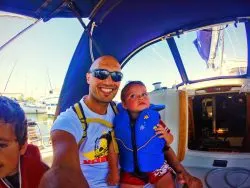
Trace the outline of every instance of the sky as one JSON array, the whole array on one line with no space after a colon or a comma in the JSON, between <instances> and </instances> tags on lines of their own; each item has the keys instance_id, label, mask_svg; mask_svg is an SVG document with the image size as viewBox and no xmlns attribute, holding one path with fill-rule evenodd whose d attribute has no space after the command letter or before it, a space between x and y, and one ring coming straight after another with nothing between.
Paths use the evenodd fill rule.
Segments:
<instances>
[{"instance_id":1,"label":"sky","mask_svg":"<svg viewBox=\"0 0 250 188\"><path fill-rule=\"evenodd\" d=\"M17 92L24 93L25 96L32 96L37 97L48 94L48 90L56 88L60 88L62 84L73 53L80 38L82 33L84 30L76 19L54 19L47 22L40 22L33 27L0 51L0 69L2 73L0 75L0 91L4 92L5 86L14 66L13 72L10 78L5 92ZM25 27L32 23L30 20L7 18L0 17L0 26L1 30L0 39L0 45L2 45L9 39Z\"/></svg>"},{"instance_id":2,"label":"sky","mask_svg":"<svg viewBox=\"0 0 250 188\"><path fill-rule=\"evenodd\" d=\"M48 22L40 22L9 45L0 51L0 92L11 93L23 93L26 97L31 96L37 99L48 94L50 89L56 89L60 91L65 75L74 51L81 36L84 30L76 18L70 19L57 18L53 19ZM130 60L130 62L124 67L123 72L126 72L121 85L123 85L129 80L143 80L147 86L149 91L153 90L152 83L162 81L162 86L169 87L182 82L173 58L166 41L162 41L144 49ZM175 38L176 42L181 54L185 67L190 79L197 79L205 76L205 72L209 72L207 69L206 64L197 53L197 49L193 46L193 41L196 37L196 32L183 34L180 38ZM228 26L225 36L225 41L224 58L231 59L241 59L246 60L247 55L246 46L246 42L244 24L240 24L237 29L237 33L234 26ZM22 29L26 27L34 21L28 20L18 18L0 17L0 46Z\"/></svg>"}]
</instances>

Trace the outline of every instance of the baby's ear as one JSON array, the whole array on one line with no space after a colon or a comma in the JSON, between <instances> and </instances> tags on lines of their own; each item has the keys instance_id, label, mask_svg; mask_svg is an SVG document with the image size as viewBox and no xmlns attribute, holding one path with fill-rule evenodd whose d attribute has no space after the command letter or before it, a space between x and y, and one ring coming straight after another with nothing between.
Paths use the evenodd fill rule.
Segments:
<instances>
[{"instance_id":1,"label":"baby's ear","mask_svg":"<svg viewBox=\"0 0 250 188\"><path fill-rule=\"evenodd\" d=\"M121 103L123 108L126 109L127 109L127 107L125 103L126 102L123 102Z\"/></svg>"},{"instance_id":2,"label":"baby's ear","mask_svg":"<svg viewBox=\"0 0 250 188\"><path fill-rule=\"evenodd\" d=\"M20 154L23 155L24 155L27 149L28 143L26 142L21 146L20 150Z\"/></svg>"}]
</instances>

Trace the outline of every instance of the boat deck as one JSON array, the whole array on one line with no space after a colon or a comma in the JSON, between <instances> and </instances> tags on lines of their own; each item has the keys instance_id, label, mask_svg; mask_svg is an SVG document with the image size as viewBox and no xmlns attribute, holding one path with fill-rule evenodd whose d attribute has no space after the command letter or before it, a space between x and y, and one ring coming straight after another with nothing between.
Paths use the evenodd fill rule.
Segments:
<instances>
[{"instance_id":1,"label":"boat deck","mask_svg":"<svg viewBox=\"0 0 250 188\"><path fill-rule=\"evenodd\" d=\"M186 170L191 174L196 177L197 177L202 180L203 186L206 188L222 188L241 187L243 188L250 187L250 170L242 168L235 167L217 168L208 168L190 167L186 167Z\"/></svg>"}]
</instances>

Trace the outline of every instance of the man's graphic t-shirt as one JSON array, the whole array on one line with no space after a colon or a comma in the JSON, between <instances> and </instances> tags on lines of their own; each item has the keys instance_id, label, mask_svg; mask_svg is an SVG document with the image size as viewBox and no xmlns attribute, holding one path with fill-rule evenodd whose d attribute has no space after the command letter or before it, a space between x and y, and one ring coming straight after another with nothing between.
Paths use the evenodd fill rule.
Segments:
<instances>
[{"instance_id":1,"label":"man's graphic t-shirt","mask_svg":"<svg viewBox=\"0 0 250 188\"><path fill-rule=\"evenodd\" d=\"M87 130L87 136L84 141L81 145L79 149L79 153L80 163L81 169L91 188L98 187L109 187L106 182L108 171L108 164L107 160L108 150L108 145L111 140L111 129L99 123L89 123ZM52 127L51 131L58 130L62 130L66 131L74 136L77 143L81 140L83 133L82 126L77 116L71 107L64 112L59 115ZM84 113L87 118L99 118L107 121L112 124L115 115L113 111L111 106L108 107L107 114L103 115L97 114L89 109L83 101L82 99L80 102L83 108Z\"/></svg>"}]
</instances>

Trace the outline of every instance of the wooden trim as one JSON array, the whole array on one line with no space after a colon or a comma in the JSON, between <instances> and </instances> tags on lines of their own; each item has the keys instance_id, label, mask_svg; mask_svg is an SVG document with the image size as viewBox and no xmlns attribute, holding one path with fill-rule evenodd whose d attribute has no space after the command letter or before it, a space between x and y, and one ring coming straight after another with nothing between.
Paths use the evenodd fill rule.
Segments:
<instances>
[{"instance_id":1,"label":"wooden trim","mask_svg":"<svg viewBox=\"0 0 250 188\"><path fill-rule=\"evenodd\" d=\"M187 124L188 126L187 117L188 103L187 92L185 91L179 91L179 136L178 151L177 156L180 162L181 161L184 159L187 145Z\"/></svg>"},{"instance_id":2,"label":"wooden trim","mask_svg":"<svg viewBox=\"0 0 250 188\"><path fill-rule=\"evenodd\" d=\"M250 93L247 93L247 97L246 95L247 99L247 107L246 105L247 109L247 144L246 151L249 152L250 152Z\"/></svg>"},{"instance_id":3,"label":"wooden trim","mask_svg":"<svg viewBox=\"0 0 250 188\"><path fill-rule=\"evenodd\" d=\"M247 129L246 134L243 140L243 150L246 152L250 152L250 93L247 93L246 96L246 125Z\"/></svg>"}]
</instances>

